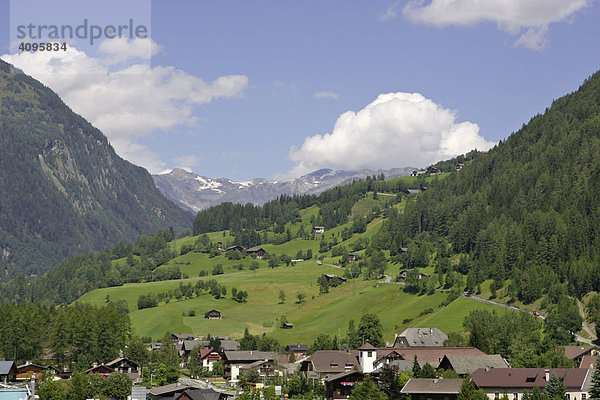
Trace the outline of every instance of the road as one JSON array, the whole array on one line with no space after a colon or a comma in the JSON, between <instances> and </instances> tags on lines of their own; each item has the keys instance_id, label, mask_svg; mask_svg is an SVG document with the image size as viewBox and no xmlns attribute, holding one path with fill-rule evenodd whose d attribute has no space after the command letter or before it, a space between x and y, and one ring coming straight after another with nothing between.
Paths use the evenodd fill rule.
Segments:
<instances>
[{"instance_id":1,"label":"road","mask_svg":"<svg viewBox=\"0 0 600 400\"><path fill-rule=\"evenodd\" d=\"M321 261L322 260L317 260L316 263L320 265L323 265L332 267L340 269L344 269L343 267L336 265L330 264L326 264Z\"/></svg>"}]
</instances>

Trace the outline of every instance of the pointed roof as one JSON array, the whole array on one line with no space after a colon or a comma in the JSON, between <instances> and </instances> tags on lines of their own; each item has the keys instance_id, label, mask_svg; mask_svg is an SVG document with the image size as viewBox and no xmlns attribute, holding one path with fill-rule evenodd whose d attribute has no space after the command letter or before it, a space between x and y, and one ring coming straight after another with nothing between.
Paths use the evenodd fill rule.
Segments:
<instances>
[{"instance_id":1,"label":"pointed roof","mask_svg":"<svg viewBox=\"0 0 600 400\"><path fill-rule=\"evenodd\" d=\"M358 348L358 350L367 351L377 350L377 348L372 345L368 342L367 342L362 345L362 346Z\"/></svg>"}]
</instances>

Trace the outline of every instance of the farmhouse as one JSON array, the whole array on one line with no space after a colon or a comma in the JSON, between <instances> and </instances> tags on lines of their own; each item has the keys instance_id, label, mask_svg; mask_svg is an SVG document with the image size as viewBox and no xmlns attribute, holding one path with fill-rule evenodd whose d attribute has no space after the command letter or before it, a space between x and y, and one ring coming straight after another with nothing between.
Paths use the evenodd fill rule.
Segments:
<instances>
[{"instance_id":1,"label":"farmhouse","mask_svg":"<svg viewBox=\"0 0 600 400\"><path fill-rule=\"evenodd\" d=\"M411 400L457 400L463 380L461 379L442 379L410 378L400 392L410 396Z\"/></svg>"},{"instance_id":2,"label":"farmhouse","mask_svg":"<svg viewBox=\"0 0 600 400\"><path fill-rule=\"evenodd\" d=\"M353 262L358 260L359 258L360 260L360 254L355 252L350 252L352 253L348 253L348 262Z\"/></svg>"},{"instance_id":3,"label":"farmhouse","mask_svg":"<svg viewBox=\"0 0 600 400\"><path fill-rule=\"evenodd\" d=\"M171 336L175 344L183 344L184 341L189 340L195 340L195 338L193 334L181 333L173 333Z\"/></svg>"},{"instance_id":4,"label":"farmhouse","mask_svg":"<svg viewBox=\"0 0 600 400\"><path fill-rule=\"evenodd\" d=\"M178 382L176 383L158 387L154 387L150 389L148 393L150 400L171 400L176 397L185 390L192 388L182 383Z\"/></svg>"},{"instance_id":5,"label":"farmhouse","mask_svg":"<svg viewBox=\"0 0 600 400\"><path fill-rule=\"evenodd\" d=\"M291 329L295 326L291 323L283 323L282 326L283 329Z\"/></svg>"},{"instance_id":6,"label":"farmhouse","mask_svg":"<svg viewBox=\"0 0 600 400\"><path fill-rule=\"evenodd\" d=\"M323 234L325 231L325 227L323 226L313 226L313 234Z\"/></svg>"},{"instance_id":7,"label":"farmhouse","mask_svg":"<svg viewBox=\"0 0 600 400\"><path fill-rule=\"evenodd\" d=\"M364 375L361 371L352 370L352 371L343 372L338 374L331 375L325 378L326 392L326 399L348 399L354 387L362 382Z\"/></svg>"},{"instance_id":8,"label":"farmhouse","mask_svg":"<svg viewBox=\"0 0 600 400\"><path fill-rule=\"evenodd\" d=\"M213 349L200 349L199 360L204 368L208 369L208 371L212 371L214 364L218 361L222 359L221 354L217 351Z\"/></svg>"},{"instance_id":9,"label":"farmhouse","mask_svg":"<svg viewBox=\"0 0 600 400\"><path fill-rule=\"evenodd\" d=\"M257 258L261 259L267 254L265 250L261 247L253 247L246 250L246 254L253 256L254 256Z\"/></svg>"},{"instance_id":10,"label":"farmhouse","mask_svg":"<svg viewBox=\"0 0 600 400\"><path fill-rule=\"evenodd\" d=\"M243 252L244 250L243 246L235 245L234 246L227 247L225 251L227 252L232 251L236 251Z\"/></svg>"},{"instance_id":11,"label":"farmhouse","mask_svg":"<svg viewBox=\"0 0 600 400\"><path fill-rule=\"evenodd\" d=\"M442 347L444 342L448 339L448 336L440 330L436 328L408 328L395 338L394 347Z\"/></svg>"},{"instance_id":12,"label":"farmhouse","mask_svg":"<svg viewBox=\"0 0 600 400\"><path fill-rule=\"evenodd\" d=\"M225 376L229 378L230 381L237 382L241 374L239 369L259 361L267 361L276 362L278 358L277 354L272 352L252 351L224 351L225 371Z\"/></svg>"},{"instance_id":13,"label":"farmhouse","mask_svg":"<svg viewBox=\"0 0 600 400\"><path fill-rule=\"evenodd\" d=\"M226 400L230 397L233 396L225 393L218 392L211 388L207 389L188 388L176 395L171 399L176 400Z\"/></svg>"},{"instance_id":14,"label":"farmhouse","mask_svg":"<svg viewBox=\"0 0 600 400\"><path fill-rule=\"evenodd\" d=\"M85 371L86 374L95 374L103 376L107 376L114 372L114 369L107 366L108 365L94 363L92 367Z\"/></svg>"},{"instance_id":15,"label":"farmhouse","mask_svg":"<svg viewBox=\"0 0 600 400\"><path fill-rule=\"evenodd\" d=\"M583 359L583 357L597 355L598 353L598 348L595 346L588 345L590 346L562 346L565 356L569 359L573 360L575 363L575 365L580 365Z\"/></svg>"},{"instance_id":16,"label":"farmhouse","mask_svg":"<svg viewBox=\"0 0 600 400\"><path fill-rule=\"evenodd\" d=\"M429 166L426 171L427 174L432 175L437 175L441 173L441 169L440 171L438 168L431 166Z\"/></svg>"},{"instance_id":17,"label":"farmhouse","mask_svg":"<svg viewBox=\"0 0 600 400\"><path fill-rule=\"evenodd\" d=\"M45 366L29 362L27 362L24 364L16 367L17 369L16 380L30 380L33 376L36 380L39 379L43 372L47 371L53 374L58 374L59 372L57 369L51 366Z\"/></svg>"},{"instance_id":18,"label":"farmhouse","mask_svg":"<svg viewBox=\"0 0 600 400\"><path fill-rule=\"evenodd\" d=\"M526 391L531 392L535 386L543 390L546 386L552 375L561 378L566 388L566 394L568 399L573 400L583 400L589 397L588 392L591 385L591 375L590 370L581 368L564 369L518 368L486 369L482 368L475 371L470 377L476 385L485 392L489 399L494 400L506 395L509 400L519 400Z\"/></svg>"},{"instance_id":19,"label":"farmhouse","mask_svg":"<svg viewBox=\"0 0 600 400\"><path fill-rule=\"evenodd\" d=\"M213 309L205 313L205 318L208 319L221 319L221 312L218 310Z\"/></svg>"},{"instance_id":20,"label":"farmhouse","mask_svg":"<svg viewBox=\"0 0 600 400\"><path fill-rule=\"evenodd\" d=\"M336 374L360 369L360 365L357 358L359 352L353 351L349 352L345 351L335 351L324 350L320 351L317 351L309 357L301 362L300 370L306 373L307 377L312 380L318 380L323 381L327 375Z\"/></svg>"}]
</instances>

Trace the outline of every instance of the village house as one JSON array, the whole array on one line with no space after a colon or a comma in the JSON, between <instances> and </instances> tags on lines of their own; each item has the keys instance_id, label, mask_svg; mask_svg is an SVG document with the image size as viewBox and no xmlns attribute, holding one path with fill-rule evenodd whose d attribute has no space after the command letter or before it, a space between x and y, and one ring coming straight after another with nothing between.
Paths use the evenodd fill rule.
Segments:
<instances>
[{"instance_id":1,"label":"village house","mask_svg":"<svg viewBox=\"0 0 600 400\"><path fill-rule=\"evenodd\" d=\"M180 381L176 383L152 388L148 391L149 400L172 400L184 391L193 387L181 383Z\"/></svg>"},{"instance_id":2,"label":"village house","mask_svg":"<svg viewBox=\"0 0 600 400\"><path fill-rule=\"evenodd\" d=\"M464 379L443 379L411 378L400 391L402 393L410 396L411 400L457 400L463 380Z\"/></svg>"},{"instance_id":3,"label":"village house","mask_svg":"<svg viewBox=\"0 0 600 400\"><path fill-rule=\"evenodd\" d=\"M351 371L344 372L337 374L331 375L324 379L326 390L326 398L335 400L342 399L348 399L350 396L353 389L362 382L364 375L361 371L353 370Z\"/></svg>"},{"instance_id":4,"label":"village house","mask_svg":"<svg viewBox=\"0 0 600 400\"><path fill-rule=\"evenodd\" d=\"M172 333L171 337L174 343L177 344L182 345L184 341L189 340L195 340L195 338L193 334L183 333Z\"/></svg>"},{"instance_id":5,"label":"village house","mask_svg":"<svg viewBox=\"0 0 600 400\"><path fill-rule=\"evenodd\" d=\"M313 226L313 234L323 234L325 231L325 227L323 226Z\"/></svg>"},{"instance_id":6,"label":"village house","mask_svg":"<svg viewBox=\"0 0 600 400\"><path fill-rule=\"evenodd\" d=\"M487 355L479 349L472 347L407 347L405 348L381 348L377 349L377 359L374 361L373 370L376 370L394 361L405 360L413 362L416 355L419 366L423 367L426 363L437 369L445 356L450 355Z\"/></svg>"},{"instance_id":7,"label":"village house","mask_svg":"<svg viewBox=\"0 0 600 400\"><path fill-rule=\"evenodd\" d=\"M426 173L430 175L439 175L441 172L441 170L435 167L431 166L430 166L426 169Z\"/></svg>"},{"instance_id":8,"label":"village house","mask_svg":"<svg viewBox=\"0 0 600 400\"><path fill-rule=\"evenodd\" d=\"M583 356L583 357L580 364L579 363L579 368L587 368L591 369L595 368L598 356Z\"/></svg>"},{"instance_id":9,"label":"village house","mask_svg":"<svg viewBox=\"0 0 600 400\"><path fill-rule=\"evenodd\" d=\"M447 335L439 329L429 327L431 328L408 328L399 335L395 337L394 347L442 347L444 342L448 339Z\"/></svg>"},{"instance_id":10,"label":"village house","mask_svg":"<svg viewBox=\"0 0 600 400\"><path fill-rule=\"evenodd\" d=\"M0 361L0 382L3 382L5 384L10 381L15 381L17 373L17 368L14 361Z\"/></svg>"},{"instance_id":11,"label":"village house","mask_svg":"<svg viewBox=\"0 0 600 400\"><path fill-rule=\"evenodd\" d=\"M509 400L519 400L526 391L531 392L536 385L543 391L552 375L554 375L561 379L566 388L567 400L584 400L588 398L588 392L591 385L591 373L589 369L578 368L564 369L520 368L504 368L498 369L494 368L488 369L481 368L472 373L471 378L478 388L482 389L486 394L490 400L500 399L505 394Z\"/></svg>"},{"instance_id":12,"label":"village house","mask_svg":"<svg viewBox=\"0 0 600 400\"><path fill-rule=\"evenodd\" d=\"M123 373L127 375L132 381L136 381L141 379L141 372L137 363L125 357L120 357L110 362L105 364L107 367L111 368L115 371Z\"/></svg>"},{"instance_id":13,"label":"village house","mask_svg":"<svg viewBox=\"0 0 600 400\"><path fill-rule=\"evenodd\" d=\"M240 253L244 251L244 247L237 245L233 245L235 246L231 246L225 249L226 252L235 251L239 251Z\"/></svg>"},{"instance_id":14,"label":"village house","mask_svg":"<svg viewBox=\"0 0 600 400\"><path fill-rule=\"evenodd\" d=\"M199 356L199 361L203 367L207 369L208 371L212 372L214 364L222 359L221 354L217 351L213 349L200 349Z\"/></svg>"},{"instance_id":15,"label":"village house","mask_svg":"<svg viewBox=\"0 0 600 400\"><path fill-rule=\"evenodd\" d=\"M285 349L287 353L292 354L297 358L299 357L303 357L309 349L308 345L297 344L295 345L287 345Z\"/></svg>"},{"instance_id":16,"label":"village house","mask_svg":"<svg viewBox=\"0 0 600 400\"><path fill-rule=\"evenodd\" d=\"M441 361L438 368L446 370L454 370L459 376L464 377L471 374L478 369L483 368L509 368L510 366L506 360L499 354L491 355L463 355L451 354L449 355L445 355Z\"/></svg>"},{"instance_id":17,"label":"village house","mask_svg":"<svg viewBox=\"0 0 600 400\"><path fill-rule=\"evenodd\" d=\"M57 374L60 372L55 368L51 366L45 366L29 362L26 363L17 367L16 380L25 380L29 381L33 376L37 381L44 372L48 372L52 374Z\"/></svg>"},{"instance_id":18,"label":"village house","mask_svg":"<svg viewBox=\"0 0 600 400\"><path fill-rule=\"evenodd\" d=\"M598 347L591 345L585 346L562 346L565 356L569 359L573 360L576 366L579 366L585 356L593 356L598 354Z\"/></svg>"},{"instance_id":19,"label":"village house","mask_svg":"<svg viewBox=\"0 0 600 400\"><path fill-rule=\"evenodd\" d=\"M253 256L259 259L261 259L268 253L261 247L253 247L246 250L246 252L247 255Z\"/></svg>"},{"instance_id":20,"label":"village house","mask_svg":"<svg viewBox=\"0 0 600 400\"><path fill-rule=\"evenodd\" d=\"M208 319L221 319L221 312L218 310L213 309L205 313L205 318Z\"/></svg>"},{"instance_id":21,"label":"village house","mask_svg":"<svg viewBox=\"0 0 600 400\"><path fill-rule=\"evenodd\" d=\"M223 357L225 364L225 377L233 383L237 382L241 374L240 369L256 362L269 361L273 363L279 360L278 355L273 352L251 351L224 351ZM267 373L268 368L272 367L272 363L270 366L261 366L264 370L263 373Z\"/></svg>"},{"instance_id":22,"label":"village house","mask_svg":"<svg viewBox=\"0 0 600 400\"><path fill-rule=\"evenodd\" d=\"M360 365L357 357L359 352L353 351L322 350L314 352L311 356L301 362L300 371L304 372L309 380L317 380L323 382L327 375L333 375L354 370L360 370Z\"/></svg>"}]
</instances>

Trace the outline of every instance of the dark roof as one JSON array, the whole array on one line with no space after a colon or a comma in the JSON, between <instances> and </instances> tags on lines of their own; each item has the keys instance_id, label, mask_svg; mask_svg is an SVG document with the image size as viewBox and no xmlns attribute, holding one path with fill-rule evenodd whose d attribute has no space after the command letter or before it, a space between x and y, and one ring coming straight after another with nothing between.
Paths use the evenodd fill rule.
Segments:
<instances>
[{"instance_id":1,"label":"dark roof","mask_svg":"<svg viewBox=\"0 0 600 400\"><path fill-rule=\"evenodd\" d=\"M410 378L400 392L410 394L427 394L431 393L440 394L458 394L464 379L439 379L417 378Z\"/></svg>"},{"instance_id":2,"label":"dark roof","mask_svg":"<svg viewBox=\"0 0 600 400\"><path fill-rule=\"evenodd\" d=\"M190 351L196 347L202 345L202 341L196 340L186 340L183 343L183 347L181 348L185 351Z\"/></svg>"},{"instance_id":3,"label":"dark roof","mask_svg":"<svg viewBox=\"0 0 600 400\"><path fill-rule=\"evenodd\" d=\"M188 338L194 338L194 335L190 333L173 333L172 336L178 339L182 339L186 340Z\"/></svg>"},{"instance_id":4,"label":"dark roof","mask_svg":"<svg viewBox=\"0 0 600 400\"><path fill-rule=\"evenodd\" d=\"M295 345L287 345L286 347L289 351L298 352L305 352L309 350L309 346L308 345L304 345L299 344Z\"/></svg>"},{"instance_id":5,"label":"dark roof","mask_svg":"<svg viewBox=\"0 0 600 400\"><path fill-rule=\"evenodd\" d=\"M420 346L422 347L427 346L443 346L444 341L448 339L447 335L439 329L435 328L425 327L427 328L408 328L401 333L396 339L397 340L400 338L405 338L408 346L413 346L411 347Z\"/></svg>"},{"instance_id":6,"label":"dark roof","mask_svg":"<svg viewBox=\"0 0 600 400\"><path fill-rule=\"evenodd\" d=\"M358 348L358 350L376 350L376 347L375 347L368 342L367 342Z\"/></svg>"},{"instance_id":7,"label":"dark roof","mask_svg":"<svg viewBox=\"0 0 600 400\"><path fill-rule=\"evenodd\" d=\"M203 348L205 349L200 349L199 356L200 359L203 359L212 353L216 352L217 354L219 353L215 350L211 348Z\"/></svg>"},{"instance_id":8,"label":"dark roof","mask_svg":"<svg viewBox=\"0 0 600 400\"><path fill-rule=\"evenodd\" d=\"M545 377L547 371L543 368L507 368L497 369L493 368L488 370L481 368L472 373L471 377L475 384L480 388L489 387L498 387L513 388L532 387L537 386L543 388L547 383ZM571 369L549 369L549 376L555 375L560 378L562 378L564 383L567 388L581 388L584 383L589 369L577 368Z\"/></svg>"},{"instance_id":9,"label":"dark roof","mask_svg":"<svg viewBox=\"0 0 600 400\"><path fill-rule=\"evenodd\" d=\"M414 362L415 361L405 360L393 360L386 364L385 365L389 366L395 369L397 373L410 370L413 368ZM383 368L383 366L372 372L373 375L377 375L382 372Z\"/></svg>"},{"instance_id":10,"label":"dark roof","mask_svg":"<svg viewBox=\"0 0 600 400\"><path fill-rule=\"evenodd\" d=\"M245 251L248 253L253 252L257 252L263 250L261 251L267 252L261 247L251 247L253 248L249 248Z\"/></svg>"},{"instance_id":11,"label":"dark roof","mask_svg":"<svg viewBox=\"0 0 600 400\"><path fill-rule=\"evenodd\" d=\"M175 384L171 384L163 386L151 388L149 391L150 394L154 396L160 396L172 393L181 392L191 387L189 386L184 384L178 383L173 383Z\"/></svg>"},{"instance_id":12,"label":"dark roof","mask_svg":"<svg viewBox=\"0 0 600 400\"><path fill-rule=\"evenodd\" d=\"M16 367L14 363L14 361L0 361L0 375L8 375L15 374L16 372Z\"/></svg>"},{"instance_id":13,"label":"dark roof","mask_svg":"<svg viewBox=\"0 0 600 400\"><path fill-rule=\"evenodd\" d=\"M273 352L251 351L225 351L225 357L228 361L239 362L251 362L268 359L271 360L278 360L277 354Z\"/></svg>"},{"instance_id":14,"label":"dark roof","mask_svg":"<svg viewBox=\"0 0 600 400\"><path fill-rule=\"evenodd\" d=\"M459 375L470 374L476 370L482 368L508 368L509 366L505 360L503 359L501 355L495 354L497 355L446 355L440 364L444 364L448 362L451 368Z\"/></svg>"},{"instance_id":15,"label":"dark roof","mask_svg":"<svg viewBox=\"0 0 600 400\"><path fill-rule=\"evenodd\" d=\"M110 373L114 372L114 369L104 364L100 364L92 367L85 371L86 375L88 373Z\"/></svg>"},{"instance_id":16,"label":"dark roof","mask_svg":"<svg viewBox=\"0 0 600 400\"><path fill-rule=\"evenodd\" d=\"M215 312L220 314L221 312L219 310L213 309L209 311L206 313L210 313Z\"/></svg>"},{"instance_id":17,"label":"dark roof","mask_svg":"<svg viewBox=\"0 0 600 400\"><path fill-rule=\"evenodd\" d=\"M314 353L301 363L304 367L308 363L312 363L314 371L321 373L339 373L347 371L346 364L352 365L352 368L359 367L357 356L358 356L357 352L351 352L332 350L321 350Z\"/></svg>"},{"instance_id":18,"label":"dark roof","mask_svg":"<svg viewBox=\"0 0 600 400\"><path fill-rule=\"evenodd\" d=\"M243 247L238 245L233 245L235 246L231 246L227 248L226 247L226 251L235 250L241 250L245 249Z\"/></svg>"},{"instance_id":19,"label":"dark roof","mask_svg":"<svg viewBox=\"0 0 600 400\"><path fill-rule=\"evenodd\" d=\"M570 359L574 359L584 355L587 355L587 353L591 353L592 349L593 351L597 347L589 345L591 346L562 346L564 350L565 356Z\"/></svg>"},{"instance_id":20,"label":"dark roof","mask_svg":"<svg viewBox=\"0 0 600 400\"><path fill-rule=\"evenodd\" d=\"M218 400L231 396L225 393L218 392L213 389L208 389L188 388L178 395L174 396L174 400L180 399L184 394L188 397L193 400Z\"/></svg>"},{"instance_id":21,"label":"dark roof","mask_svg":"<svg viewBox=\"0 0 600 400\"><path fill-rule=\"evenodd\" d=\"M240 346L239 342L236 341L231 339L224 339L226 340L221 340L220 345L222 350L225 351L234 351L239 350Z\"/></svg>"},{"instance_id":22,"label":"dark roof","mask_svg":"<svg viewBox=\"0 0 600 400\"><path fill-rule=\"evenodd\" d=\"M353 370L352 371L348 371L336 374L330 375L329 375L325 378L325 382L332 382L341 379L349 377L349 376L357 374L361 377L364 375L361 371Z\"/></svg>"}]
</instances>

